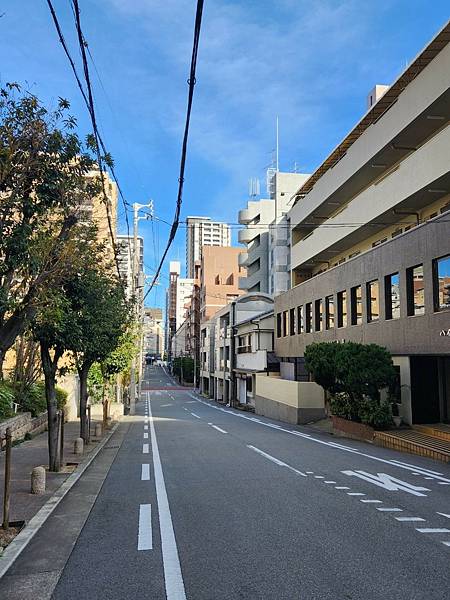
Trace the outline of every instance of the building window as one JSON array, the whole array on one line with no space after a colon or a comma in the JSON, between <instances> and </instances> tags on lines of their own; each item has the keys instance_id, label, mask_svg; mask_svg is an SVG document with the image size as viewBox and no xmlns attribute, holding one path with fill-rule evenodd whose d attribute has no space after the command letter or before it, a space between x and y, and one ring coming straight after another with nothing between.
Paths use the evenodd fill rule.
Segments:
<instances>
[{"instance_id":1,"label":"building window","mask_svg":"<svg viewBox=\"0 0 450 600\"><path fill-rule=\"evenodd\" d=\"M303 305L297 307L297 333L299 334L303 333L304 329L304 320L303 309Z\"/></svg>"},{"instance_id":2,"label":"building window","mask_svg":"<svg viewBox=\"0 0 450 600\"><path fill-rule=\"evenodd\" d=\"M433 260L433 275L434 297L434 302L435 310L437 311L450 309L450 255L449 255Z\"/></svg>"},{"instance_id":3,"label":"building window","mask_svg":"<svg viewBox=\"0 0 450 600\"><path fill-rule=\"evenodd\" d=\"M280 338L281 336L281 313L278 313L277 316L277 338Z\"/></svg>"},{"instance_id":4,"label":"building window","mask_svg":"<svg viewBox=\"0 0 450 600\"><path fill-rule=\"evenodd\" d=\"M361 286L356 286L351 289L351 294L350 298L351 304L351 325L358 325L362 323L362 290Z\"/></svg>"},{"instance_id":5,"label":"building window","mask_svg":"<svg viewBox=\"0 0 450 600\"><path fill-rule=\"evenodd\" d=\"M400 318L400 296L399 277L399 273L395 273L385 277L385 295L386 317L387 320Z\"/></svg>"},{"instance_id":6,"label":"building window","mask_svg":"<svg viewBox=\"0 0 450 600\"><path fill-rule=\"evenodd\" d=\"M305 332L309 334L312 330L312 303L310 302L305 305Z\"/></svg>"},{"instance_id":7,"label":"building window","mask_svg":"<svg viewBox=\"0 0 450 600\"><path fill-rule=\"evenodd\" d=\"M407 269L406 272L407 296L407 312L408 316L423 315L425 311L424 302L424 291L423 268L422 264Z\"/></svg>"},{"instance_id":8,"label":"building window","mask_svg":"<svg viewBox=\"0 0 450 600\"><path fill-rule=\"evenodd\" d=\"M288 311L283 311L282 315L282 333L283 337L286 337L287 336L288 326Z\"/></svg>"},{"instance_id":9,"label":"building window","mask_svg":"<svg viewBox=\"0 0 450 600\"><path fill-rule=\"evenodd\" d=\"M320 299L315 301L315 331L322 331L322 312L323 314L322 300Z\"/></svg>"},{"instance_id":10,"label":"building window","mask_svg":"<svg viewBox=\"0 0 450 600\"><path fill-rule=\"evenodd\" d=\"M289 312L289 332L291 336L295 335L295 308L291 308Z\"/></svg>"},{"instance_id":11,"label":"building window","mask_svg":"<svg viewBox=\"0 0 450 600\"><path fill-rule=\"evenodd\" d=\"M371 322L379 320L380 311L379 292L379 283L377 279L366 284L366 290L367 312L367 318L368 322Z\"/></svg>"},{"instance_id":12,"label":"building window","mask_svg":"<svg viewBox=\"0 0 450 600\"><path fill-rule=\"evenodd\" d=\"M337 293L337 324L338 328L347 327L347 294L345 290Z\"/></svg>"},{"instance_id":13,"label":"building window","mask_svg":"<svg viewBox=\"0 0 450 600\"><path fill-rule=\"evenodd\" d=\"M333 295L330 295L325 298L325 328L328 330L334 328L335 318L334 299Z\"/></svg>"}]
</instances>

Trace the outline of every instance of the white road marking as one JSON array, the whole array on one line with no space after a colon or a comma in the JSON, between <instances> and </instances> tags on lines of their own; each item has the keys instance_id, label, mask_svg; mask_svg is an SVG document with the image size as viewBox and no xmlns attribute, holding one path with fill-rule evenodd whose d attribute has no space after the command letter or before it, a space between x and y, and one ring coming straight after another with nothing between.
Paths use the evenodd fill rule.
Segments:
<instances>
[{"instance_id":1,"label":"white road marking","mask_svg":"<svg viewBox=\"0 0 450 600\"><path fill-rule=\"evenodd\" d=\"M439 512L437 512L438 515L443 516L450 519L450 514L443 513Z\"/></svg>"},{"instance_id":2,"label":"white road marking","mask_svg":"<svg viewBox=\"0 0 450 600\"><path fill-rule=\"evenodd\" d=\"M428 480L432 480L435 478L431 477L424 477L424 479Z\"/></svg>"},{"instance_id":3,"label":"white road marking","mask_svg":"<svg viewBox=\"0 0 450 600\"><path fill-rule=\"evenodd\" d=\"M442 528L416 528L416 530L422 533L450 533L450 529Z\"/></svg>"},{"instance_id":4,"label":"white road marking","mask_svg":"<svg viewBox=\"0 0 450 600\"><path fill-rule=\"evenodd\" d=\"M325 484L334 484L337 482L335 481L324 481Z\"/></svg>"},{"instance_id":5,"label":"white road marking","mask_svg":"<svg viewBox=\"0 0 450 600\"><path fill-rule=\"evenodd\" d=\"M143 446L143 450L141 451L145 454L148 454L149 452L149 445L148 443L144 443Z\"/></svg>"},{"instance_id":6,"label":"white road marking","mask_svg":"<svg viewBox=\"0 0 450 600\"><path fill-rule=\"evenodd\" d=\"M202 418L196 414L192 412L191 411L191 415L192 415L197 418L200 419Z\"/></svg>"},{"instance_id":7,"label":"white road marking","mask_svg":"<svg viewBox=\"0 0 450 600\"><path fill-rule=\"evenodd\" d=\"M402 522L425 522L425 519L418 517L395 517L396 520Z\"/></svg>"},{"instance_id":8,"label":"white road marking","mask_svg":"<svg viewBox=\"0 0 450 600\"><path fill-rule=\"evenodd\" d=\"M192 404L197 402L193 400L185 402L188 404Z\"/></svg>"},{"instance_id":9,"label":"white road marking","mask_svg":"<svg viewBox=\"0 0 450 600\"><path fill-rule=\"evenodd\" d=\"M141 504L139 512L138 539L138 550L150 550L153 548L152 539L151 506L151 504Z\"/></svg>"},{"instance_id":10,"label":"white road marking","mask_svg":"<svg viewBox=\"0 0 450 600\"><path fill-rule=\"evenodd\" d=\"M253 450L262 456L274 463L280 466L287 468L304 477L308 476L304 473L300 471L278 459L251 445L247 445L247 447Z\"/></svg>"},{"instance_id":11,"label":"white road marking","mask_svg":"<svg viewBox=\"0 0 450 600\"><path fill-rule=\"evenodd\" d=\"M150 480L150 466L147 462L147 464L142 464L141 467L141 479L142 481L146 481Z\"/></svg>"},{"instance_id":12,"label":"white road marking","mask_svg":"<svg viewBox=\"0 0 450 600\"><path fill-rule=\"evenodd\" d=\"M379 504L383 502L379 500L369 499L361 499L359 500L363 503L375 503Z\"/></svg>"},{"instance_id":13,"label":"white road marking","mask_svg":"<svg viewBox=\"0 0 450 600\"><path fill-rule=\"evenodd\" d=\"M314 472L310 471L306 471L307 474L314 474Z\"/></svg>"},{"instance_id":14,"label":"white road marking","mask_svg":"<svg viewBox=\"0 0 450 600\"><path fill-rule=\"evenodd\" d=\"M352 496L365 496L365 494L363 493L347 492L347 495Z\"/></svg>"},{"instance_id":15,"label":"white road marking","mask_svg":"<svg viewBox=\"0 0 450 600\"><path fill-rule=\"evenodd\" d=\"M450 547L450 541L443 541L442 543L447 546Z\"/></svg>"},{"instance_id":16,"label":"white road marking","mask_svg":"<svg viewBox=\"0 0 450 600\"><path fill-rule=\"evenodd\" d=\"M315 475L314 478L319 479L324 479L324 476L319 476Z\"/></svg>"},{"instance_id":17,"label":"white road marking","mask_svg":"<svg viewBox=\"0 0 450 600\"><path fill-rule=\"evenodd\" d=\"M376 510L383 512L403 512L403 509L397 508L392 508L376 507Z\"/></svg>"},{"instance_id":18,"label":"white road marking","mask_svg":"<svg viewBox=\"0 0 450 600\"><path fill-rule=\"evenodd\" d=\"M450 485L450 482L439 481L438 483L437 481L438 485Z\"/></svg>"},{"instance_id":19,"label":"white road marking","mask_svg":"<svg viewBox=\"0 0 450 600\"><path fill-rule=\"evenodd\" d=\"M146 423L144 426L144 430L148 430L148 426Z\"/></svg>"},{"instance_id":20,"label":"white road marking","mask_svg":"<svg viewBox=\"0 0 450 600\"><path fill-rule=\"evenodd\" d=\"M211 423L208 423L208 425L209 425L213 428L222 433L227 434L228 432L215 425Z\"/></svg>"},{"instance_id":21,"label":"white road marking","mask_svg":"<svg viewBox=\"0 0 450 600\"><path fill-rule=\"evenodd\" d=\"M172 406L173 405L169 403L169 404L160 405L161 408L168 407Z\"/></svg>"},{"instance_id":22,"label":"white road marking","mask_svg":"<svg viewBox=\"0 0 450 600\"><path fill-rule=\"evenodd\" d=\"M348 490L351 488L344 486L335 486L335 489L340 490Z\"/></svg>"},{"instance_id":23,"label":"white road marking","mask_svg":"<svg viewBox=\"0 0 450 600\"><path fill-rule=\"evenodd\" d=\"M384 459L377 456L371 455L351 447L334 442L328 442L314 437L308 434L293 430L289 430L278 426L279 431L299 436L303 438L341 451L348 452L373 460L413 472L418 472L423 475L429 475L436 479L446 482L450 484L450 479L443 477L442 473L434 471L392 459ZM210 408L216 410L226 413L232 416L256 422L263 426L269 426L272 425L260 420L245 415L239 414L225 408L214 406L209 402L197 398L194 394L189 394L192 398Z\"/></svg>"},{"instance_id":24,"label":"white road marking","mask_svg":"<svg viewBox=\"0 0 450 600\"><path fill-rule=\"evenodd\" d=\"M421 492L431 491L427 488L412 485L407 482L395 478L388 474L382 473L378 473L374 475L361 470L354 471L350 470L342 471L343 474L350 476L354 476L390 491L404 491L416 496L427 496Z\"/></svg>"},{"instance_id":25,"label":"white road marking","mask_svg":"<svg viewBox=\"0 0 450 600\"><path fill-rule=\"evenodd\" d=\"M159 451L153 419L150 400L149 401L151 440L155 483L158 507L161 538L161 543L165 581L166 595L166 600L186 600L185 590L179 557L170 510Z\"/></svg>"},{"instance_id":26,"label":"white road marking","mask_svg":"<svg viewBox=\"0 0 450 600\"><path fill-rule=\"evenodd\" d=\"M144 439L148 439L148 433L146 432L145 431L143 435Z\"/></svg>"}]
</instances>

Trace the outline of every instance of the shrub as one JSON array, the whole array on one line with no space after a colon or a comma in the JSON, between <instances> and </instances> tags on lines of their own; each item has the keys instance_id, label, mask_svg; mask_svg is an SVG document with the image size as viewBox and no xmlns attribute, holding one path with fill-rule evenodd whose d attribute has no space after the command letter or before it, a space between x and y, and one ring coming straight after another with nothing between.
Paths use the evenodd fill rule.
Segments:
<instances>
[{"instance_id":1,"label":"shrub","mask_svg":"<svg viewBox=\"0 0 450 600\"><path fill-rule=\"evenodd\" d=\"M16 389L16 401L20 406L21 411L31 413L33 417L37 416L47 410L47 407L45 393L45 387L41 381L22 388L18 383Z\"/></svg>"},{"instance_id":2,"label":"shrub","mask_svg":"<svg viewBox=\"0 0 450 600\"><path fill-rule=\"evenodd\" d=\"M362 423L369 425L377 429L388 429L392 424L392 411L391 404L385 401L379 402L374 401L369 398L365 398L360 405L359 415Z\"/></svg>"},{"instance_id":3,"label":"shrub","mask_svg":"<svg viewBox=\"0 0 450 600\"><path fill-rule=\"evenodd\" d=\"M5 419L10 417L13 415L12 404L15 400L14 391L11 385L3 381L0 385L0 419Z\"/></svg>"},{"instance_id":4,"label":"shrub","mask_svg":"<svg viewBox=\"0 0 450 600\"><path fill-rule=\"evenodd\" d=\"M333 395L332 397L330 406L332 414L349 420L358 421L360 417L359 414L360 403L351 398L346 392L341 392Z\"/></svg>"},{"instance_id":5,"label":"shrub","mask_svg":"<svg viewBox=\"0 0 450 600\"><path fill-rule=\"evenodd\" d=\"M56 386L55 390L56 394L57 406L58 410L60 410L64 409L67 401L68 395L67 391L57 386Z\"/></svg>"}]
</instances>

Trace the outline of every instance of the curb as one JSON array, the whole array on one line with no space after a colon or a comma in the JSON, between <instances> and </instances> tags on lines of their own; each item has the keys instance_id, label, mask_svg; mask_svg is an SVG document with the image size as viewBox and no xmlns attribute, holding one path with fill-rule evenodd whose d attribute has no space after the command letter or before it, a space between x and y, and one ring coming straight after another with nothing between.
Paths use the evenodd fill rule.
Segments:
<instances>
[{"instance_id":1,"label":"curb","mask_svg":"<svg viewBox=\"0 0 450 600\"><path fill-rule=\"evenodd\" d=\"M0 579L3 577L45 522L65 496L80 478L112 436L120 424L116 423L110 432L99 444L93 451L86 462L82 463L79 468L72 473L39 510L6 548L0 558Z\"/></svg>"}]
</instances>

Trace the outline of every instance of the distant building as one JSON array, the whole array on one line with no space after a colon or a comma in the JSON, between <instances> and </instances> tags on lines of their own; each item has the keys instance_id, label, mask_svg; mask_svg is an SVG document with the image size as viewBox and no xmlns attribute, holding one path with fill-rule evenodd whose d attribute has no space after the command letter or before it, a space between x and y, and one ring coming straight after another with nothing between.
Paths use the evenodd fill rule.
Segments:
<instances>
[{"instance_id":1,"label":"distant building","mask_svg":"<svg viewBox=\"0 0 450 600\"><path fill-rule=\"evenodd\" d=\"M133 269L134 240L132 236L118 235L117 238L117 246L119 270L122 280L125 284L126 295L129 300L133 296L133 291L132 273ZM144 253L144 241L142 237L137 237L138 247L138 270L136 274L136 282L137 288L143 291Z\"/></svg>"},{"instance_id":2,"label":"distant building","mask_svg":"<svg viewBox=\"0 0 450 600\"><path fill-rule=\"evenodd\" d=\"M231 245L231 237L230 226L225 223L211 220L210 217L194 216L189 216L186 220L186 273L187 277L193 279L195 276L195 263L201 260L202 251L202 247L210 246L217 247L226 247Z\"/></svg>"},{"instance_id":3,"label":"distant building","mask_svg":"<svg viewBox=\"0 0 450 600\"><path fill-rule=\"evenodd\" d=\"M268 187L269 199L249 200L246 208L239 211L239 223L246 226L238 232L238 241L246 245L246 252L240 256L240 264L247 268L247 276L241 280L240 287L249 292L262 292L276 295L289 289L290 285L289 261L290 253L289 248L290 244L289 225L286 215L289 209L289 203L293 195L309 176L305 174L280 172L270 169L268 173Z\"/></svg>"},{"instance_id":4,"label":"distant building","mask_svg":"<svg viewBox=\"0 0 450 600\"><path fill-rule=\"evenodd\" d=\"M143 326L144 344L144 352L156 356L162 356L164 352L164 337L163 316L161 308L155 308L145 307L144 312L144 322Z\"/></svg>"},{"instance_id":5,"label":"distant building","mask_svg":"<svg viewBox=\"0 0 450 600\"><path fill-rule=\"evenodd\" d=\"M171 341L177 330L184 322L186 318L190 300L192 296L194 283L193 279L180 278L181 265L179 261L171 261L169 265L169 286L166 299L166 304L167 322L166 320L167 351L171 353Z\"/></svg>"}]
</instances>

